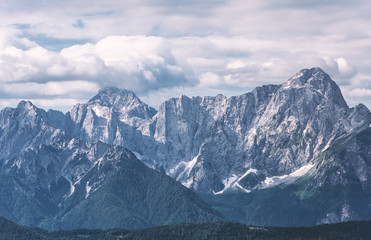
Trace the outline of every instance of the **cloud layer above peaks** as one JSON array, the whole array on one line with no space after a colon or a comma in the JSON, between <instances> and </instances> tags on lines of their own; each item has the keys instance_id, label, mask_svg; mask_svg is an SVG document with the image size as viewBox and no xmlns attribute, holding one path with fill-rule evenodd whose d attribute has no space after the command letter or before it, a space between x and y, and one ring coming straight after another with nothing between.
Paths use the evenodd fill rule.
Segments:
<instances>
[{"instance_id":1,"label":"cloud layer above peaks","mask_svg":"<svg viewBox=\"0 0 371 240\"><path fill-rule=\"evenodd\" d=\"M180 94L195 95L213 95L220 93L234 95L249 91L262 84L280 84L303 68L318 66L324 69L341 87L346 99L351 106L361 102L371 107L371 61L369 57L371 50L371 34L369 30L371 23L371 4L366 1L296 1L292 0L264 1L221 0L213 1L151 1L147 0L103 1L54 1L0 0L0 107L15 106L20 99L28 99L45 108L57 108L67 111L73 104L89 99L102 87L115 86L132 90L156 107L163 100Z\"/></svg>"},{"instance_id":2,"label":"cloud layer above peaks","mask_svg":"<svg viewBox=\"0 0 371 240\"><path fill-rule=\"evenodd\" d=\"M91 96L101 88L107 86L117 86L133 90L140 94L164 88L170 88L180 86L189 86L196 85L191 73L186 73L184 68L176 62L169 46L168 40L160 37L130 36L109 36L94 44L76 45L63 49L59 52L54 52L37 45L23 49L12 46L6 48L0 52L0 61L2 66L0 70L0 82L2 95L16 98L53 97L72 97L85 98L87 94Z\"/></svg>"}]
</instances>

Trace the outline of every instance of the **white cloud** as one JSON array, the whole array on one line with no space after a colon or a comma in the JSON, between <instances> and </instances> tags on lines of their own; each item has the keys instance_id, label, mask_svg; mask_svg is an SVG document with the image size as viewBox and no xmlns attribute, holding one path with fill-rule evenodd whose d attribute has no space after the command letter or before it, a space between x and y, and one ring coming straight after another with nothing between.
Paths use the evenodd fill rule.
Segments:
<instances>
[{"instance_id":1,"label":"white cloud","mask_svg":"<svg viewBox=\"0 0 371 240\"><path fill-rule=\"evenodd\" d=\"M353 75L355 71L355 68L349 64L345 58L341 57L335 59L334 60L337 64L338 69L341 75L342 74L348 76Z\"/></svg>"},{"instance_id":2,"label":"white cloud","mask_svg":"<svg viewBox=\"0 0 371 240\"><path fill-rule=\"evenodd\" d=\"M354 87L355 88L367 88L371 89L371 75L368 75L358 74L350 80L350 86Z\"/></svg>"},{"instance_id":3,"label":"white cloud","mask_svg":"<svg viewBox=\"0 0 371 240\"><path fill-rule=\"evenodd\" d=\"M358 87L360 81L365 82L366 77L361 77L357 70L348 59L354 60L352 55L354 48L349 52L342 52L340 57L335 50L330 51L329 46L333 47L334 42L318 43L313 38L305 39L290 38L274 40L261 40L253 38L236 37L228 38L221 36L173 38L138 36L109 36L93 44L75 45L57 52L49 51L39 46L30 45L30 48L21 49L12 46L0 51L0 60L3 64L0 70L0 81L4 84L2 92L10 96L14 95L35 98L42 96L61 96L70 97L74 95L80 98L88 98L101 87L112 85L133 90L141 95L149 91L179 87L193 87L204 89L203 94L208 95L207 86L217 89L222 93L235 89L235 91L248 90L263 84L280 84L301 69L319 66L329 73L339 85L349 85L351 89ZM362 76L368 76L366 72Z\"/></svg>"},{"instance_id":4,"label":"white cloud","mask_svg":"<svg viewBox=\"0 0 371 240\"><path fill-rule=\"evenodd\" d=\"M49 64L57 61L56 54L38 46L36 47L32 47L26 50L10 46L1 51L0 52L0 62L2 63L2 67L0 70L0 82L8 82L29 80L30 78L35 77L42 75L46 68Z\"/></svg>"},{"instance_id":5,"label":"white cloud","mask_svg":"<svg viewBox=\"0 0 371 240\"><path fill-rule=\"evenodd\" d=\"M226 65L226 68L229 69L239 69L247 67L248 63L243 61L244 60L235 60L231 62Z\"/></svg>"},{"instance_id":6,"label":"white cloud","mask_svg":"<svg viewBox=\"0 0 371 240\"><path fill-rule=\"evenodd\" d=\"M371 97L371 89L360 88L356 88L351 90L350 90L348 94L347 95L347 96L352 97Z\"/></svg>"},{"instance_id":7,"label":"white cloud","mask_svg":"<svg viewBox=\"0 0 371 240\"><path fill-rule=\"evenodd\" d=\"M93 94L99 90L99 86L95 83L86 81L77 80L73 81L65 81L55 82L37 83L33 82L5 84L1 86L3 92L15 95L24 96L31 95L48 96L71 95L76 95L88 93Z\"/></svg>"},{"instance_id":8,"label":"white cloud","mask_svg":"<svg viewBox=\"0 0 371 240\"><path fill-rule=\"evenodd\" d=\"M369 107L370 109L371 103L371 89L369 88L354 88L354 87L350 85L348 86L342 86L341 89L344 96L350 106L354 106L360 103L362 103Z\"/></svg>"},{"instance_id":9,"label":"white cloud","mask_svg":"<svg viewBox=\"0 0 371 240\"><path fill-rule=\"evenodd\" d=\"M210 72L205 72L207 73L202 74L199 79L200 79L200 84L197 86L200 87L217 86L221 84L222 82L219 76L215 74Z\"/></svg>"},{"instance_id":10,"label":"white cloud","mask_svg":"<svg viewBox=\"0 0 371 240\"><path fill-rule=\"evenodd\" d=\"M218 59L211 59L203 57L190 57L185 56L187 63L195 70L199 70L200 72L207 71L211 69L222 68L225 64L225 60L220 58Z\"/></svg>"},{"instance_id":11,"label":"white cloud","mask_svg":"<svg viewBox=\"0 0 371 240\"><path fill-rule=\"evenodd\" d=\"M49 51L39 46L24 50L12 46L6 48L0 52L0 60L3 66L0 70L0 81L5 82L30 81L55 81L59 78L70 80L77 79L83 79L86 81L94 82L102 87L108 85L114 85L141 92L163 87L192 84L191 74L188 74L190 78L188 79L182 66L178 65L171 51L170 45L166 39L158 37L132 36L110 36L94 44L77 45L64 49L59 53Z\"/></svg>"},{"instance_id":12,"label":"white cloud","mask_svg":"<svg viewBox=\"0 0 371 240\"><path fill-rule=\"evenodd\" d=\"M41 98L8 98L6 99L0 99L0 108L2 109L6 107L16 107L19 103L20 101L24 100L28 100L38 107L45 109L57 109L66 112L70 110L72 106L77 104L78 103L82 103L87 101L88 99L65 98L55 98L51 99Z\"/></svg>"},{"instance_id":13,"label":"white cloud","mask_svg":"<svg viewBox=\"0 0 371 240\"><path fill-rule=\"evenodd\" d=\"M299 1L291 0L263 1L253 0L248 2L240 0L196 1L164 1L155 3L149 0L101 1L35 1L17 0L12 2L3 1L0 10L0 87L5 86L0 92L2 99L18 97L41 99L47 95L47 101L54 97L70 99L74 98L87 99L95 88L112 85L133 90L143 96L156 94L168 96L174 88L174 96L185 88L189 94L211 95L219 91L223 93L246 91L263 84L280 84L301 69L316 66L323 68L344 90L345 96L352 106L357 100L366 101L367 89L371 89L371 59L368 55L371 51L371 34L369 30L371 23L371 3L359 0L351 1ZM92 84L79 94L76 89L69 89L65 82L77 83ZM38 87L51 90L49 95L38 91ZM8 90L11 85L18 86L19 90ZM46 49L60 49L57 51L50 51ZM87 42L82 45L75 42Z\"/></svg>"}]
</instances>

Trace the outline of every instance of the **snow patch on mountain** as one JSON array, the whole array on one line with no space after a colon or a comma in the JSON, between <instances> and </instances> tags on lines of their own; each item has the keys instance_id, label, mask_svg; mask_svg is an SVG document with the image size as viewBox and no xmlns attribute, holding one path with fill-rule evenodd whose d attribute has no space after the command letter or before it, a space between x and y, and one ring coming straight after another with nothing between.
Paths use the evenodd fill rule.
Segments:
<instances>
[{"instance_id":1,"label":"snow patch on mountain","mask_svg":"<svg viewBox=\"0 0 371 240\"><path fill-rule=\"evenodd\" d=\"M282 184L290 184L294 182L300 177L304 175L310 171L315 165L313 164L307 164L298 169L292 173L280 176L276 176L266 177L264 181L260 182L257 186L256 189L263 189L273 187ZM251 189L247 189L240 184L240 181L244 178L249 174L252 173L257 174L259 170L255 169L248 169L243 175L239 177L234 174L230 177L224 180L223 181L224 186L225 186L223 190L216 192L212 192L217 195L224 193L226 190L239 188L240 189L247 193L251 193Z\"/></svg>"},{"instance_id":2,"label":"snow patch on mountain","mask_svg":"<svg viewBox=\"0 0 371 240\"><path fill-rule=\"evenodd\" d=\"M220 194L224 193L227 189L229 189L235 185L239 178L234 174L232 176L222 181L224 185L225 186L223 190L216 192L212 192L217 195Z\"/></svg>"},{"instance_id":3,"label":"snow patch on mountain","mask_svg":"<svg viewBox=\"0 0 371 240\"><path fill-rule=\"evenodd\" d=\"M255 174L259 171L256 169L248 169L243 175L239 177L235 174L234 174L230 177L222 181L224 185L225 186L223 190L216 192L212 192L215 194L221 194L225 192L226 190L231 189L236 189L236 187L237 187L244 191L248 193L252 191L246 189L239 184L239 180L240 181L249 174L251 173L255 173Z\"/></svg>"},{"instance_id":4,"label":"snow patch on mountain","mask_svg":"<svg viewBox=\"0 0 371 240\"><path fill-rule=\"evenodd\" d=\"M85 186L86 192L85 198L87 198L89 196L92 186L89 185L89 181L86 182L86 188Z\"/></svg>"},{"instance_id":5,"label":"snow patch on mountain","mask_svg":"<svg viewBox=\"0 0 371 240\"><path fill-rule=\"evenodd\" d=\"M109 118L111 110L108 107L95 105L95 106L92 107L92 109L96 115L96 116L107 119Z\"/></svg>"},{"instance_id":6,"label":"snow patch on mountain","mask_svg":"<svg viewBox=\"0 0 371 240\"><path fill-rule=\"evenodd\" d=\"M252 169L247 170L238 180L239 181L249 174L252 173L253 173L257 174L258 170L256 169L250 168Z\"/></svg>"},{"instance_id":7,"label":"snow patch on mountain","mask_svg":"<svg viewBox=\"0 0 371 240\"><path fill-rule=\"evenodd\" d=\"M67 196L68 197L70 197L74 194L75 190L75 185L71 180L70 178L66 177L65 177L69 183L70 185L70 190Z\"/></svg>"},{"instance_id":8,"label":"snow patch on mountain","mask_svg":"<svg viewBox=\"0 0 371 240\"><path fill-rule=\"evenodd\" d=\"M262 183L262 187L260 188L267 188L279 185L280 184L289 184L294 182L300 177L306 174L311 169L316 165L313 164L308 164L303 166L297 170L287 175L277 176L267 177Z\"/></svg>"},{"instance_id":9,"label":"snow patch on mountain","mask_svg":"<svg viewBox=\"0 0 371 240\"><path fill-rule=\"evenodd\" d=\"M139 153L134 151L132 151L135 156L138 160L142 160L143 156Z\"/></svg>"},{"instance_id":10,"label":"snow patch on mountain","mask_svg":"<svg viewBox=\"0 0 371 240\"><path fill-rule=\"evenodd\" d=\"M176 179L182 183L185 186L189 188L192 184L193 182L193 178L188 178L185 180L180 179L180 177L183 177L184 179L184 176L189 177L192 170L197 162L198 156L195 156L191 161L187 162L183 161L184 162L181 162L172 169L170 169L169 174L171 176L176 177Z\"/></svg>"},{"instance_id":11,"label":"snow patch on mountain","mask_svg":"<svg viewBox=\"0 0 371 240\"><path fill-rule=\"evenodd\" d=\"M134 152L137 158L150 167L164 172L194 190L208 192L221 192L227 189L240 189L247 192L256 187L255 182L265 178L260 187L268 187L291 182L297 178L294 173L293 169L306 169L307 162L314 162L318 154L330 147L341 138L370 125L370 111L362 104L351 109L347 106L336 83L319 68L303 70L281 85L266 85L255 89L251 92L239 96L191 97L183 96L165 101L157 111L141 101L133 92L112 87L100 90L97 95L86 103L77 105L63 117L57 112L48 113L35 107L29 102L21 102L16 109L7 108L1 111L0 117L1 129L5 129L0 136L0 146L7 146L0 149L0 159L8 160L15 153L23 150L32 145L50 144L60 136L69 135L72 139L67 149L74 152L62 163L62 170L76 161L87 161L85 166L74 168L74 176L79 176L97 166L100 170L102 153L93 148L88 152L79 152L78 139L85 141L97 140L113 145L120 145ZM241 180L249 174L255 174L260 176L251 176L255 184L249 183L247 188ZM50 123L58 117L58 124Z\"/></svg>"},{"instance_id":12,"label":"snow patch on mountain","mask_svg":"<svg viewBox=\"0 0 371 240\"><path fill-rule=\"evenodd\" d=\"M251 191L252 190L248 190L243 187L238 183L240 182L236 182L235 185L240 189L246 192L246 193L250 193Z\"/></svg>"}]
</instances>

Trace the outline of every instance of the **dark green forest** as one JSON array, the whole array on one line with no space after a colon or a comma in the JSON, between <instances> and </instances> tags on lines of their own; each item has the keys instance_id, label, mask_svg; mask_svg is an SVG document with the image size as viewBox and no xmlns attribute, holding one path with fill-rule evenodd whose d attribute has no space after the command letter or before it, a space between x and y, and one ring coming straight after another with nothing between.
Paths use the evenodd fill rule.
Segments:
<instances>
[{"instance_id":1,"label":"dark green forest","mask_svg":"<svg viewBox=\"0 0 371 240\"><path fill-rule=\"evenodd\" d=\"M316 239L325 240L352 240L371 239L371 221L348 222L310 227L287 228L279 227L262 227L248 226L238 223L218 222L220 223L197 223L199 224L187 223L135 230L116 229L104 230L93 230L83 229L68 231L64 231L48 232L44 230L22 226L0 217L0 240L10 240L14 239L19 240L49 239L64 240L95 239L105 239L109 240L128 239L136 240L153 239L169 240L206 239L225 240L244 239L265 240L269 239L286 240L312 240Z\"/></svg>"}]
</instances>

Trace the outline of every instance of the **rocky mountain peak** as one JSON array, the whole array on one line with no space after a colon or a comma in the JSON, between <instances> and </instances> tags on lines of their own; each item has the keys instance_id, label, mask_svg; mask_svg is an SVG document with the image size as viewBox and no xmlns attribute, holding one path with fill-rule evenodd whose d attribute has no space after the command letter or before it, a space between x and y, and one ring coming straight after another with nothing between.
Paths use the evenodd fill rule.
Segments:
<instances>
[{"instance_id":1,"label":"rocky mountain peak","mask_svg":"<svg viewBox=\"0 0 371 240\"><path fill-rule=\"evenodd\" d=\"M36 106L31 103L33 102L26 100L28 101L23 100L18 103L20 104L18 104L16 109L21 110L31 111L35 111L37 110Z\"/></svg>"},{"instance_id":2,"label":"rocky mountain peak","mask_svg":"<svg viewBox=\"0 0 371 240\"><path fill-rule=\"evenodd\" d=\"M142 103L139 98L135 95L135 93L129 90L116 88L117 87L109 87L99 90L98 94L93 97L93 98L89 100L88 104L93 104L97 103L103 106L118 108L122 107L124 105L136 104L140 104Z\"/></svg>"},{"instance_id":3,"label":"rocky mountain peak","mask_svg":"<svg viewBox=\"0 0 371 240\"><path fill-rule=\"evenodd\" d=\"M321 69L317 67L309 69L304 69L292 77L283 84L281 86L276 95L277 99L275 100L281 100L290 98L294 103L298 101L300 106L307 105L312 103L315 105L321 104L321 105L328 105L340 107L340 109L348 110L348 106L345 101L342 94L340 89L336 82L332 80L330 76Z\"/></svg>"},{"instance_id":4,"label":"rocky mountain peak","mask_svg":"<svg viewBox=\"0 0 371 240\"><path fill-rule=\"evenodd\" d=\"M333 81L328 74L324 72L321 68L317 67L313 67L315 68L307 69L303 69L288 80L284 85L290 85L293 87L298 87L303 86L309 83L310 84L318 88L320 83L326 84Z\"/></svg>"},{"instance_id":5,"label":"rocky mountain peak","mask_svg":"<svg viewBox=\"0 0 371 240\"><path fill-rule=\"evenodd\" d=\"M14 110L14 114L13 117L19 118L22 123L23 121L30 122L36 122L40 120L45 121L46 119L46 112L42 109L37 108L36 106L31 103L33 102L22 100L17 106Z\"/></svg>"},{"instance_id":6,"label":"rocky mountain peak","mask_svg":"<svg viewBox=\"0 0 371 240\"><path fill-rule=\"evenodd\" d=\"M141 101L135 94L135 93L129 90L112 87L108 87L100 90L93 98L88 101L88 105L93 106L91 105L96 105L111 108L112 110L121 114L128 114L128 112L130 116L137 116L143 118L150 118L156 114L156 110L150 107L146 104Z\"/></svg>"},{"instance_id":7,"label":"rocky mountain peak","mask_svg":"<svg viewBox=\"0 0 371 240\"><path fill-rule=\"evenodd\" d=\"M332 78L319 67L309 69L304 69L302 70L287 81L282 85L281 90L285 91L295 89L306 89L309 94L309 92L321 95L321 96L330 101L345 108L348 107L342 95L341 91L336 82L331 79Z\"/></svg>"},{"instance_id":8,"label":"rocky mountain peak","mask_svg":"<svg viewBox=\"0 0 371 240\"><path fill-rule=\"evenodd\" d=\"M41 186L48 196L58 196L52 202L67 196L73 203L87 200L86 207L94 196L110 196L100 188L114 172L122 169L129 170L129 177L123 179L119 173L116 186L129 182L140 183L123 189L133 197L131 190L138 189L144 194L142 180L154 182L130 153L128 165L119 165L120 156L116 152L125 151L120 145L134 152L138 159L149 166L169 175L186 186L203 194L212 193L216 199L236 192L248 194L253 201L262 201L260 189L274 193L274 197L263 201L257 205L272 212L276 211L276 192L284 197L279 200L286 204L287 196L299 196L295 191L300 184L311 192L300 192L300 199L293 199L294 206L308 196L308 204L318 204L317 199L327 199L317 188L336 197L337 192L331 192L334 186L342 189L355 189L352 184L359 184L362 194L367 193L367 207L371 198L370 182L371 144L370 133L371 113L362 103L351 109L347 106L336 83L320 67L301 71L281 85L266 85L239 96L192 97L182 96L164 101L158 112L144 103L131 91L112 87L103 89L87 103L77 105L66 115L60 112L39 110L29 101L21 101L17 108L7 108L0 112L0 166L7 166L10 174L21 172L20 179L33 190L35 186ZM345 201L347 196L339 195L338 200L340 213L333 213L334 206L327 206L307 223L312 224L327 218L327 214L342 216L343 209L358 207L355 203ZM246 201L242 206L248 215L256 207L246 208ZM149 185L150 191L158 191L157 185ZM62 188L64 192L62 197L54 189ZM17 185L10 185L8 190L19 189ZM7 189L0 177L0 187ZM55 212L58 212L58 202L55 202ZM68 216L84 216L75 209L77 215ZM75 201L74 196L81 196L80 200ZM297 219L301 219L304 214L300 212ZM238 201L232 208L234 214ZM281 183L288 186L281 189ZM279 219L284 214L278 212ZM260 212L253 216L260 216Z\"/></svg>"}]
</instances>

